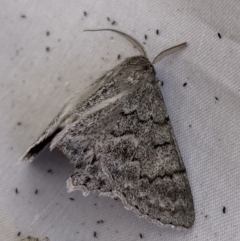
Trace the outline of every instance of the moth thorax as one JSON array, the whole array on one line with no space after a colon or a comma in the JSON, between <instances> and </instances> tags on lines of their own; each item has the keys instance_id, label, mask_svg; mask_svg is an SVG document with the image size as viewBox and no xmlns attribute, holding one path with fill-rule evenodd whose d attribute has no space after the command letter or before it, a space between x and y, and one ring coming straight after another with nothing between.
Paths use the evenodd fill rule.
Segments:
<instances>
[{"instance_id":1,"label":"moth thorax","mask_svg":"<svg viewBox=\"0 0 240 241\"><path fill-rule=\"evenodd\" d=\"M144 66L148 64L152 65L151 64L150 62L146 57L142 56L134 56L132 57L128 57L130 58L126 59L129 65L133 65Z\"/></svg>"}]
</instances>

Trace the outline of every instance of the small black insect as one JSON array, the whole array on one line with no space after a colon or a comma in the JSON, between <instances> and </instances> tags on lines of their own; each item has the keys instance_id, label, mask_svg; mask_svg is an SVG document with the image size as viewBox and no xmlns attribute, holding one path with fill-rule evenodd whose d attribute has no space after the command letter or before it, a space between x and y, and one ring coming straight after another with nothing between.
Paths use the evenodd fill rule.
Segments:
<instances>
[{"instance_id":1,"label":"small black insect","mask_svg":"<svg viewBox=\"0 0 240 241\"><path fill-rule=\"evenodd\" d=\"M226 207L224 206L222 210L222 211L225 215L226 211Z\"/></svg>"},{"instance_id":2,"label":"small black insect","mask_svg":"<svg viewBox=\"0 0 240 241\"><path fill-rule=\"evenodd\" d=\"M97 224L100 224L105 222L103 220L99 220L98 222L97 220Z\"/></svg>"}]
</instances>

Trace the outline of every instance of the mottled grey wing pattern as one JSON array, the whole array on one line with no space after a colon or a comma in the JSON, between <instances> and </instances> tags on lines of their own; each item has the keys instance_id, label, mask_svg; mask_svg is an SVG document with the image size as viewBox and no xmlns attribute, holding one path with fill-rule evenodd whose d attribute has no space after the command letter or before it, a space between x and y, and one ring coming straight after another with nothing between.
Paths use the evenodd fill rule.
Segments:
<instances>
[{"instance_id":1,"label":"mottled grey wing pattern","mask_svg":"<svg viewBox=\"0 0 240 241\"><path fill-rule=\"evenodd\" d=\"M93 85L88 88L83 94L74 98L66 105L58 116L38 140L28 150L22 160L32 160L37 153L49 142L51 142L51 148L58 147L69 159L75 165L75 170L68 182L69 191L81 189L85 195L94 190L99 190L102 194L121 198L126 208L131 209L139 215L157 224L168 224L188 228L192 226L195 218L192 196L186 172L173 132L163 99L155 79L155 70L147 58L140 56L129 58L108 72Z\"/></svg>"},{"instance_id":2,"label":"mottled grey wing pattern","mask_svg":"<svg viewBox=\"0 0 240 241\"><path fill-rule=\"evenodd\" d=\"M168 117L163 99L155 82L149 82L145 81L134 92L115 102L103 109L74 124L68 131L66 135L56 144L75 165L75 172L68 181L68 185L71 190L80 189L86 194L93 190L99 190L104 194L111 196L118 196L123 202L128 209L132 209L140 216L142 216L158 224L170 224L187 228L191 227L195 219L193 202L190 188L185 168L180 155L170 122ZM114 117L110 122L107 118L110 116Z\"/></svg>"},{"instance_id":3,"label":"mottled grey wing pattern","mask_svg":"<svg viewBox=\"0 0 240 241\"><path fill-rule=\"evenodd\" d=\"M136 83L133 81L122 81L120 80L126 76L130 76L131 69L129 69L129 64L131 67L131 62L129 61L133 58L129 58L114 68L108 71L100 78L82 92L77 94L68 100L59 113L40 136L35 143L31 145L20 159L24 161L31 162L46 145L52 141L54 137L61 133L62 136L64 131L66 131L66 127L71 124L78 119L82 115L89 110L99 103L107 99L112 98L126 90L128 91L131 86ZM109 103L105 103L106 106Z\"/></svg>"}]
</instances>

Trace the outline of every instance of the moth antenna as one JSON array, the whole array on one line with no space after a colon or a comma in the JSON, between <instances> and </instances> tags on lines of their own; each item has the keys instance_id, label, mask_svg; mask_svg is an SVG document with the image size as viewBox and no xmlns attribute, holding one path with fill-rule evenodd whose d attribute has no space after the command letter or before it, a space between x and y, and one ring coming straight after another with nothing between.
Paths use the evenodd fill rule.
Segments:
<instances>
[{"instance_id":1,"label":"moth antenna","mask_svg":"<svg viewBox=\"0 0 240 241\"><path fill-rule=\"evenodd\" d=\"M158 62L166 56L167 56L187 46L187 42L183 42L185 43L182 43L173 47L167 49L161 52L156 56L152 62L152 64L154 64Z\"/></svg>"},{"instance_id":2,"label":"moth antenna","mask_svg":"<svg viewBox=\"0 0 240 241\"><path fill-rule=\"evenodd\" d=\"M123 32L113 29L90 29L86 30L83 31L111 31L117 33L125 38L130 42L132 43L134 47L136 47L141 54L142 55L147 58L147 56L143 46L142 47L141 43L129 35Z\"/></svg>"}]
</instances>

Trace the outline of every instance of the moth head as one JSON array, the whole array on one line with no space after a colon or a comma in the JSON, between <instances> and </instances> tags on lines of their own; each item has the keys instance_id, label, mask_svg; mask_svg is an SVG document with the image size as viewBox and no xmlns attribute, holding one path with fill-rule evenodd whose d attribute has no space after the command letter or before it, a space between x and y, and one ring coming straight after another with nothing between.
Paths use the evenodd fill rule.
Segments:
<instances>
[{"instance_id":1,"label":"moth head","mask_svg":"<svg viewBox=\"0 0 240 241\"><path fill-rule=\"evenodd\" d=\"M119 76L123 79L129 80L130 83L133 84L140 81L144 79L150 79L155 80L155 74L156 74L155 70L153 66L146 57L142 56L132 56L134 57L129 57L124 60L121 64L120 63L121 67L120 69L117 65L116 67L117 69L115 72L116 76Z\"/></svg>"},{"instance_id":2,"label":"moth head","mask_svg":"<svg viewBox=\"0 0 240 241\"><path fill-rule=\"evenodd\" d=\"M131 68L135 71L138 70L136 71L149 72L153 72L155 75L155 71L153 65L151 63L146 57L142 56L132 56L134 57L130 57L126 59L126 65L130 66L134 66L136 68Z\"/></svg>"},{"instance_id":3,"label":"moth head","mask_svg":"<svg viewBox=\"0 0 240 241\"><path fill-rule=\"evenodd\" d=\"M125 38L134 45L135 48L140 52L141 56L145 57L145 59L148 59L147 56L146 52L143 46L140 42L129 35L125 33L118 30L112 29L98 29L94 30L83 30L86 31L111 31L116 33L124 37ZM167 56L187 46L187 43L185 42L167 49L161 52L156 56L152 62L152 64L156 64L158 62L166 56Z\"/></svg>"}]
</instances>

